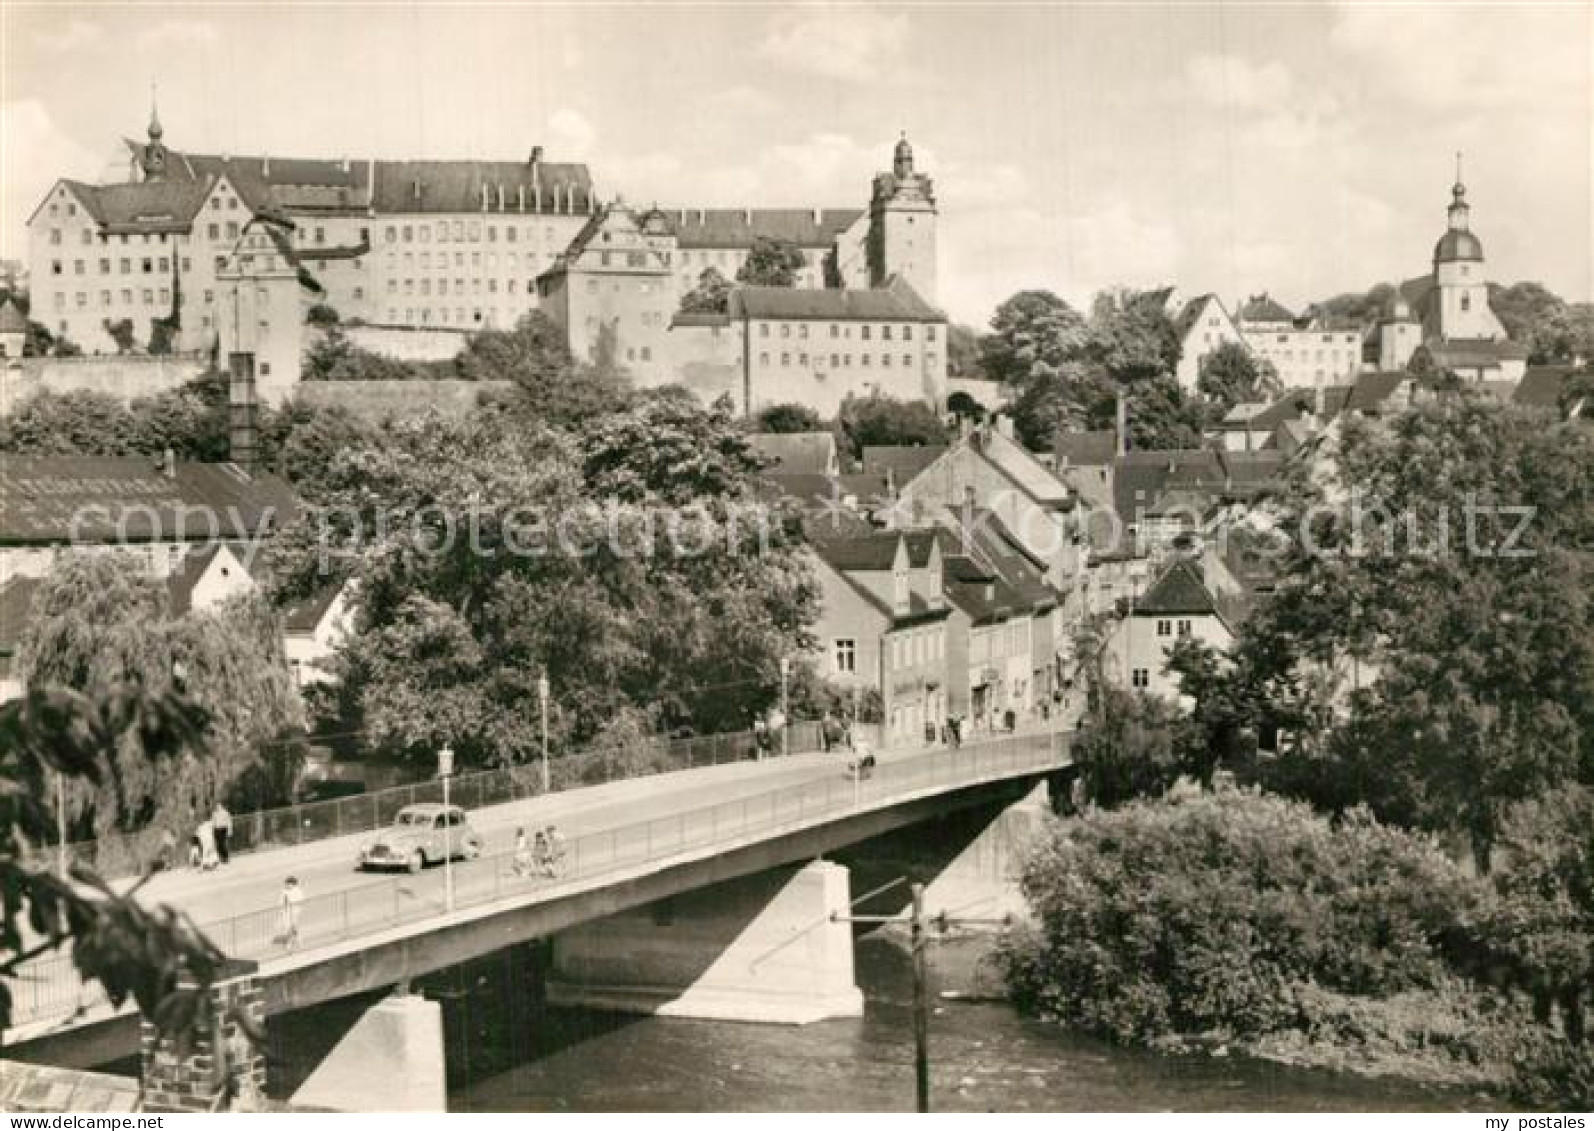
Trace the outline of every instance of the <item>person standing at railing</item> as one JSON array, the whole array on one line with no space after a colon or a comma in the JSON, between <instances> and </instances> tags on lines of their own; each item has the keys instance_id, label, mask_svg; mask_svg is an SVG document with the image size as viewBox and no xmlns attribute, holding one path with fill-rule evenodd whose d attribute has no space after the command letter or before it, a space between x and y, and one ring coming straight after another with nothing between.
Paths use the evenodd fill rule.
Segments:
<instances>
[{"instance_id":1,"label":"person standing at railing","mask_svg":"<svg viewBox=\"0 0 1594 1131\"><path fill-rule=\"evenodd\" d=\"M300 913L304 897L304 893L295 876L290 875L285 880L279 900L281 927L280 941L287 951L292 952L297 948L299 941L299 931Z\"/></svg>"},{"instance_id":2,"label":"person standing at railing","mask_svg":"<svg viewBox=\"0 0 1594 1131\"><path fill-rule=\"evenodd\" d=\"M217 865L216 835L213 821L207 817L197 828L195 836L198 852L198 867L204 871L213 870Z\"/></svg>"},{"instance_id":3,"label":"person standing at railing","mask_svg":"<svg viewBox=\"0 0 1594 1131\"><path fill-rule=\"evenodd\" d=\"M230 861L230 844L233 827L232 815L222 802L218 799L212 813L211 820L214 830L217 854L220 864L225 865Z\"/></svg>"}]
</instances>

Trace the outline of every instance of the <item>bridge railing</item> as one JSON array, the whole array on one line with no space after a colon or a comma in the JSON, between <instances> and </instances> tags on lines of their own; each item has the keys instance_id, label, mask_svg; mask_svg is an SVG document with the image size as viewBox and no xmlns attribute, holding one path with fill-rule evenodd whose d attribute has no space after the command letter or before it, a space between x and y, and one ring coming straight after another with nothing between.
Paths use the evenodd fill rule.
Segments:
<instances>
[{"instance_id":1,"label":"bridge railing","mask_svg":"<svg viewBox=\"0 0 1594 1131\"><path fill-rule=\"evenodd\" d=\"M435 779L324 801L236 813L229 850L237 855L373 831L390 824L398 812L410 804L442 801L441 781ZM556 756L550 762L551 793L655 774L722 764L751 758L756 747L753 732L744 731L676 739L659 739L624 747L600 748ZM151 828L136 833L69 844L69 856L96 869L103 877L116 878L144 874L161 859L161 829ZM454 776L450 784L450 800L468 809L529 799L542 794L540 760L504 768ZM807 753L822 749L818 722L795 722L790 729L789 753ZM180 840L177 864L186 864L189 848L185 837Z\"/></svg>"},{"instance_id":2,"label":"bridge railing","mask_svg":"<svg viewBox=\"0 0 1594 1131\"><path fill-rule=\"evenodd\" d=\"M771 836L914 794L1061 766L1068 752L1069 732L1038 732L1011 736L879 762L870 779L856 780L838 755L836 771L820 778L634 823L568 837L562 864L555 877L528 874L512 850L453 865L456 912L544 890L551 896L571 883L589 881L697 850L704 851L758 836ZM303 900L297 915L297 949L312 950L446 915L443 885L418 885L413 875L405 873ZM25 964L23 977L14 983L13 1024L69 1014L104 1002L97 988L81 984L67 954ZM287 954L289 923L282 908L274 906L198 923L211 940L231 957L263 960Z\"/></svg>"}]
</instances>

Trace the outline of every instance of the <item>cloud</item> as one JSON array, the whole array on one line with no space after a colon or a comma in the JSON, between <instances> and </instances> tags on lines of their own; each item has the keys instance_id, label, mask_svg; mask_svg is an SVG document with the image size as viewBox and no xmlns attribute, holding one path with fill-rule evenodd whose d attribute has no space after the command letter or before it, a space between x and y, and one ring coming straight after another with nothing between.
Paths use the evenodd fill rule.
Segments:
<instances>
[{"instance_id":1,"label":"cloud","mask_svg":"<svg viewBox=\"0 0 1594 1131\"><path fill-rule=\"evenodd\" d=\"M581 161L590 157L597 136L596 129L584 115L574 109L563 107L554 111L547 120L548 151L557 154L560 160Z\"/></svg>"},{"instance_id":2,"label":"cloud","mask_svg":"<svg viewBox=\"0 0 1594 1131\"><path fill-rule=\"evenodd\" d=\"M165 52L215 48L221 45L222 37L218 28L212 23L191 18L179 20L167 20L152 24L139 30L131 39L135 51L146 54L157 54Z\"/></svg>"},{"instance_id":3,"label":"cloud","mask_svg":"<svg viewBox=\"0 0 1594 1131\"><path fill-rule=\"evenodd\" d=\"M1185 77L1189 89L1198 99L1212 106L1232 108L1265 108L1290 97L1295 86L1289 68L1277 60L1258 64L1236 55L1200 55L1190 60L1185 67Z\"/></svg>"},{"instance_id":4,"label":"cloud","mask_svg":"<svg viewBox=\"0 0 1594 1131\"><path fill-rule=\"evenodd\" d=\"M772 18L758 51L763 58L794 71L852 83L874 82L887 77L890 69L903 54L910 21L905 13L887 13L876 9L824 6L780 13Z\"/></svg>"},{"instance_id":5,"label":"cloud","mask_svg":"<svg viewBox=\"0 0 1594 1131\"><path fill-rule=\"evenodd\" d=\"M62 27L41 33L39 37L40 46L45 50L64 54L81 52L95 48L106 42L105 30L98 24L80 17L74 17Z\"/></svg>"},{"instance_id":6,"label":"cloud","mask_svg":"<svg viewBox=\"0 0 1594 1131\"><path fill-rule=\"evenodd\" d=\"M1371 85L1387 89L1418 108L1452 115L1465 109L1555 109L1575 111L1586 118L1590 85L1588 46L1594 36L1594 14L1584 5L1557 8L1522 6L1496 8L1408 5L1370 5L1343 3L1337 7L1329 42L1357 60Z\"/></svg>"},{"instance_id":7,"label":"cloud","mask_svg":"<svg viewBox=\"0 0 1594 1131\"><path fill-rule=\"evenodd\" d=\"M27 219L57 178L96 179L102 161L96 154L63 132L40 100L23 100L0 104L0 168L0 199L4 206L0 222L5 244L11 236L22 237ZM25 245L5 246L0 254L7 258L26 258Z\"/></svg>"}]
</instances>

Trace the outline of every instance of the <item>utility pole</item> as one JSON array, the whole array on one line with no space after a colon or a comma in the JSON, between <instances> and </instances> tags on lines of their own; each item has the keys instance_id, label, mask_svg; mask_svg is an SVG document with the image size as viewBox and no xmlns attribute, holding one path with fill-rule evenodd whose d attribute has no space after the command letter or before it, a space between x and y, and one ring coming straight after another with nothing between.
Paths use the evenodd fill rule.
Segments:
<instances>
[{"instance_id":1,"label":"utility pole","mask_svg":"<svg viewBox=\"0 0 1594 1131\"><path fill-rule=\"evenodd\" d=\"M542 791L545 795L551 792L551 778L548 745L548 708L550 693L550 687L548 678L544 675L539 677L537 685L540 707L541 749L541 771Z\"/></svg>"},{"instance_id":2,"label":"utility pole","mask_svg":"<svg viewBox=\"0 0 1594 1131\"><path fill-rule=\"evenodd\" d=\"M924 910L924 884L915 882L911 886L911 912L910 929L911 959L914 981L913 1015L916 1112L930 1113L929 1033L930 1007L927 956L929 922ZM1011 926L1011 916L995 919L987 918L953 917L944 911L933 917L936 925L943 933L952 925L992 925ZM899 917L886 915L842 915L834 912L829 918L834 922L882 924L899 922ZM853 901L853 907L897 886L903 880L899 878Z\"/></svg>"},{"instance_id":3,"label":"utility pole","mask_svg":"<svg viewBox=\"0 0 1594 1131\"><path fill-rule=\"evenodd\" d=\"M66 808L64 776L57 770L54 775L57 840L57 869L59 877L64 881L68 878L68 857Z\"/></svg>"}]
</instances>

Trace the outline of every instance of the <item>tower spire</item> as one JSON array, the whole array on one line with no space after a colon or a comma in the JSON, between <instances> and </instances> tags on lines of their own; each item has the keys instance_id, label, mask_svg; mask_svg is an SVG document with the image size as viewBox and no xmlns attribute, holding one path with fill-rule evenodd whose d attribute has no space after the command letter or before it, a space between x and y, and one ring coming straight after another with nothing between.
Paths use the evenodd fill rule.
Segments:
<instances>
[{"instance_id":1,"label":"tower spire","mask_svg":"<svg viewBox=\"0 0 1594 1131\"><path fill-rule=\"evenodd\" d=\"M163 131L158 115L158 89L157 84L153 79L150 84L151 112L147 133L151 141L157 141L162 137Z\"/></svg>"}]
</instances>

